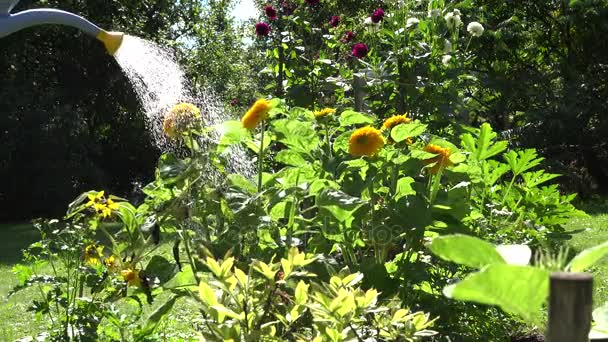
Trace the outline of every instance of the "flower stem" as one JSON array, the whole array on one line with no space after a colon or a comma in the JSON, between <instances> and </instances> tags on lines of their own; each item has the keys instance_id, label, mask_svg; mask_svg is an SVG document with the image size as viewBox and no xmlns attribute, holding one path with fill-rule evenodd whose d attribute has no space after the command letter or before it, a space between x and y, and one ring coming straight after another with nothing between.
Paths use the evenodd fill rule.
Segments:
<instances>
[{"instance_id":1,"label":"flower stem","mask_svg":"<svg viewBox=\"0 0 608 342\"><path fill-rule=\"evenodd\" d=\"M263 171L264 146L265 129L265 125L266 126L264 121L262 121L261 127L260 148L259 146L258 157L258 193L262 191Z\"/></svg>"}]
</instances>

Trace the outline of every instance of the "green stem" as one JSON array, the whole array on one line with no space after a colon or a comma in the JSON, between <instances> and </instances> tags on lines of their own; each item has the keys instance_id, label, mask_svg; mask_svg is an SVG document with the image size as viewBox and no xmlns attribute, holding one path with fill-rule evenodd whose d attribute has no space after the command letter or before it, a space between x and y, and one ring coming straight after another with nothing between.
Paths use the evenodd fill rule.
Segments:
<instances>
[{"instance_id":1,"label":"green stem","mask_svg":"<svg viewBox=\"0 0 608 342\"><path fill-rule=\"evenodd\" d=\"M332 157L332 150L330 141L329 128L327 122L324 123L325 129L325 134L327 149L327 153L329 158L331 159Z\"/></svg>"},{"instance_id":2,"label":"green stem","mask_svg":"<svg viewBox=\"0 0 608 342\"><path fill-rule=\"evenodd\" d=\"M201 281L196 272L196 270L193 257L190 248L189 240L189 236L187 236L188 232L187 230L184 230L182 234L182 238L184 242L184 245L186 253L188 258L188 262L189 262L191 266L191 270L195 279L196 279L197 284L200 284Z\"/></svg>"},{"instance_id":3,"label":"green stem","mask_svg":"<svg viewBox=\"0 0 608 342\"><path fill-rule=\"evenodd\" d=\"M437 174L433 175L432 178L430 193L429 200L429 207L430 209L433 205L436 198L437 193L439 189L441 177L442 177L443 169L439 167Z\"/></svg>"},{"instance_id":4,"label":"green stem","mask_svg":"<svg viewBox=\"0 0 608 342\"><path fill-rule=\"evenodd\" d=\"M263 173L263 167L264 149L265 125L265 121L262 121L261 131L260 144L258 155L258 193L262 191Z\"/></svg>"}]
</instances>

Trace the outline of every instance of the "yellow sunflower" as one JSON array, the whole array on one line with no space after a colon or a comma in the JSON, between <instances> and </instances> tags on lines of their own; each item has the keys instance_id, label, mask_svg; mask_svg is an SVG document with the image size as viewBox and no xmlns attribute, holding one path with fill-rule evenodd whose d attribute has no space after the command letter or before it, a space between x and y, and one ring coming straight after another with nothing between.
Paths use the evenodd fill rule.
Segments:
<instances>
[{"instance_id":1,"label":"yellow sunflower","mask_svg":"<svg viewBox=\"0 0 608 342\"><path fill-rule=\"evenodd\" d=\"M244 128L250 129L254 129L260 122L264 120L268 117L268 113L272 107L270 101L263 99L258 99L253 105L246 113L242 118L241 122Z\"/></svg>"},{"instance_id":2,"label":"yellow sunflower","mask_svg":"<svg viewBox=\"0 0 608 342\"><path fill-rule=\"evenodd\" d=\"M407 114L402 114L404 115L395 115L385 120L382 126L383 131L384 130L389 130L389 131L396 126L400 124L407 124L412 122L412 120L405 115Z\"/></svg>"},{"instance_id":3,"label":"yellow sunflower","mask_svg":"<svg viewBox=\"0 0 608 342\"><path fill-rule=\"evenodd\" d=\"M430 153L434 154L437 156L422 161L427 165L435 164L428 169L431 174L437 174L440 170L453 165L449 158L452 153L451 149L446 148L433 144L429 144L423 148L424 151Z\"/></svg>"},{"instance_id":4,"label":"yellow sunflower","mask_svg":"<svg viewBox=\"0 0 608 342\"><path fill-rule=\"evenodd\" d=\"M354 131L350 137L349 142L349 153L353 156L357 157L362 156L373 156L384 146L385 142L380 130L368 126L366 127L360 128Z\"/></svg>"},{"instance_id":5,"label":"yellow sunflower","mask_svg":"<svg viewBox=\"0 0 608 342\"><path fill-rule=\"evenodd\" d=\"M200 117L200 109L193 104L189 103L180 103L176 105L165 115L163 123L163 131L167 137L174 139L180 134L190 128Z\"/></svg>"},{"instance_id":6,"label":"yellow sunflower","mask_svg":"<svg viewBox=\"0 0 608 342\"><path fill-rule=\"evenodd\" d=\"M319 118L325 117L329 115L332 115L336 113L336 109L332 108L326 108L316 111L313 112L313 113L316 119L321 119Z\"/></svg>"},{"instance_id":7,"label":"yellow sunflower","mask_svg":"<svg viewBox=\"0 0 608 342\"><path fill-rule=\"evenodd\" d=\"M121 271L121 275L124 281L126 281L129 285L133 286L137 286L141 285L141 280L139 276L139 271L135 269L130 268L126 268Z\"/></svg>"}]
</instances>

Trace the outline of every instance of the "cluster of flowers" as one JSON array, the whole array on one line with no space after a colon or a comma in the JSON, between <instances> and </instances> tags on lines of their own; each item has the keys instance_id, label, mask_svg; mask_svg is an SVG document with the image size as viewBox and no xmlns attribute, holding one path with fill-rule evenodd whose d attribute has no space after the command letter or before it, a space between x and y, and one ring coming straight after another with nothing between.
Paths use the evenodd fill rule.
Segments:
<instances>
[{"instance_id":1,"label":"cluster of flowers","mask_svg":"<svg viewBox=\"0 0 608 342\"><path fill-rule=\"evenodd\" d=\"M83 255L83 260L85 264L92 267L96 267L102 265L111 273L117 273L129 286L141 286L142 282L139 271L136 268L129 264L122 264L119 259L119 258L114 255L104 256L104 247L95 244L91 244L85 247Z\"/></svg>"},{"instance_id":2,"label":"cluster of flowers","mask_svg":"<svg viewBox=\"0 0 608 342\"><path fill-rule=\"evenodd\" d=\"M395 115L385 120L380 130L370 126L363 127L356 130L352 133L349 139L349 154L354 157L360 157L364 156L371 157L377 154L385 145L385 139L383 133L387 133L389 137L388 142L392 143L390 136L391 130L398 125L411 123L413 121L406 114L401 115ZM242 127L249 129L255 129L259 123L267 119L269 112L272 108L271 102L265 99L257 100L241 119ZM441 169L451 166L450 156L452 152L449 148L445 148L434 144L427 144L423 150L436 156L423 161L426 165L433 165L427 170L434 175ZM326 108L313 112L316 119L320 120L336 113L336 109L332 108ZM410 145L414 142L408 138L407 143Z\"/></svg>"},{"instance_id":3,"label":"cluster of flowers","mask_svg":"<svg viewBox=\"0 0 608 342\"><path fill-rule=\"evenodd\" d=\"M385 140L383 132L389 135L388 142L393 143L390 134L393 128L399 125L413 122L405 113L401 115L395 115L385 120L382 125L381 129L377 129L371 126L362 127L354 131L349 138L349 154L356 157L366 156L371 157L377 154L385 146ZM423 147L423 151L436 155L423 161L425 165L431 165L427 171L432 174L436 174L441 170L452 165L450 158L452 152L449 148L445 148L434 144L428 144ZM408 138L406 141L408 145L413 145L413 140Z\"/></svg>"},{"instance_id":4,"label":"cluster of flowers","mask_svg":"<svg viewBox=\"0 0 608 342\"><path fill-rule=\"evenodd\" d=\"M104 191L100 191L99 193L95 194L91 193L87 195L89 202L86 203L85 207L91 208L98 216L102 218L106 218L111 216L113 212L119 209L119 204L115 202L110 198L106 198Z\"/></svg>"}]
</instances>

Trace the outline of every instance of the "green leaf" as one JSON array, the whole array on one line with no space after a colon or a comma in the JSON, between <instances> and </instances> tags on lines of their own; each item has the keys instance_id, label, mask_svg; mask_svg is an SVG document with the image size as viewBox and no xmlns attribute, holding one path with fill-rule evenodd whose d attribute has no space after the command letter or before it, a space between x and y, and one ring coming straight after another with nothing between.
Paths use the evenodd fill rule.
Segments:
<instances>
[{"instance_id":1,"label":"green leaf","mask_svg":"<svg viewBox=\"0 0 608 342\"><path fill-rule=\"evenodd\" d=\"M199 296L201 300L209 306L212 306L218 304L217 297L216 299L215 293L211 287L204 281L200 281L202 282L199 285Z\"/></svg>"},{"instance_id":2,"label":"green leaf","mask_svg":"<svg viewBox=\"0 0 608 342\"><path fill-rule=\"evenodd\" d=\"M497 133L493 131L491 127L488 123L484 123L479 129L469 129L475 132L476 140L471 134L467 133L461 136L461 143L464 148L471 153L472 157L478 160L484 160L506 150L508 145L507 141L500 141L493 143L497 136Z\"/></svg>"},{"instance_id":3,"label":"green leaf","mask_svg":"<svg viewBox=\"0 0 608 342\"><path fill-rule=\"evenodd\" d=\"M329 189L321 192L317 197L317 206L322 209L328 212L336 219L340 222L346 222L353 219L352 218L353 211L354 212L367 202L365 202L359 198L351 196L339 190Z\"/></svg>"},{"instance_id":4,"label":"green leaf","mask_svg":"<svg viewBox=\"0 0 608 342\"><path fill-rule=\"evenodd\" d=\"M391 138L396 142L400 142L412 137L416 137L424 133L427 129L427 125L417 122L413 122L408 124L401 124L395 127L391 131Z\"/></svg>"},{"instance_id":5,"label":"green leaf","mask_svg":"<svg viewBox=\"0 0 608 342\"><path fill-rule=\"evenodd\" d=\"M496 305L506 312L512 314L517 315L532 324L537 323L542 314L541 310L548 297L549 285L549 272L545 270L528 266L521 266L501 264L492 264L481 271L470 275L462 281L454 285L449 286L444 289L444 295L457 300L468 301L489 305Z\"/></svg>"},{"instance_id":6,"label":"green leaf","mask_svg":"<svg viewBox=\"0 0 608 342\"><path fill-rule=\"evenodd\" d=\"M450 261L470 267L478 269L491 264L505 264L504 260L492 244L475 237L457 234L445 236L435 238L428 247L436 255L445 260Z\"/></svg>"},{"instance_id":7,"label":"green leaf","mask_svg":"<svg viewBox=\"0 0 608 342\"><path fill-rule=\"evenodd\" d=\"M246 139L250 134L248 130L244 127L240 121L233 120L231 121L227 121L215 127L221 136L218 147L218 152L223 152L228 146L240 143Z\"/></svg>"},{"instance_id":8,"label":"green leaf","mask_svg":"<svg viewBox=\"0 0 608 342\"><path fill-rule=\"evenodd\" d=\"M410 186L416 181L411 177L403 177L398 180L395 194L394 198L397 202L400 198L411 195L416 195L416 191Z\"/></svg>"},{"instance_id":9,"label":"green leaf","mask_svg":"<svg viewBox=\"0 0 608 342\"><path fill-rule=\"evenodd\" d=\"M156 309L148 318L142 330L141 330L136 334L138 338L142 338L151 335L158 326L163 317L167 315L173 307L178 297L174 295Z\"/></svg>"},{"instance_id":10,"label":"green leaf","mask_svg":"<svg viewBox=\"0 0 608 342\"><path fill-rule=\"evenodd\" d=\"M545 158L537 158L537 154L536 150L532 149L527 149L525 150L516 152L512 150L505 154L504 157L513 172L514 176L517 176L530 169L539 165Z\"/></svg>"},{"instance_id":11,"label":"green leaf","mask_svg":"<svg viewBox=\"0 0 608 342\"><path fill-rule=\"evenodd\" d=\"M150 261L147 266L144 272L147 276L153 276L158 278L161 284L165 283L175 276L178 270L178 268L176 264L169 261L165 258L156 254Z\"/></svg>"},{"instance_id":12,"label":"green leaf","mask_svg":"<svg viewBox=\"0 0 608 342\"><path fill-rule=\"evenodd\" d=\"M272 121L273 129L277 136L277 140L284 144L293 150L307 154L308 154L319 145L319 137L313 127L313 123L308 121L302 121L290 119L281 119Z\"/></svg>"},{"instance_id":13,"label":"green leaf","mask_svg":"<svg viewBox=\"0 0 608 342\"><path fill-rule=\"evenodd\" d=\"M298 167L302 165L307 163L306 159L302 155L302 154L294 150L288 150L282 150L278 152L275 158L276 161L287 165L292 166Z\"/></svg>"},{"instance_id":14,"label":"green leaf","mask_svg":"<svg viewBox=\"0 0 608 342\"><path fill-rule=\"evenodd\" d=\"M340 126L344 127L347 126L365 124L373 124L376 119L368 115L350 110L345 110L340 116Z\"/></svg>"},{"instance_id":15,"label":"green leaf","mask_svg":"<svg viewBox=\"0 0 608 342\"><path fill-rule=\"evenodd\" d=\"M608 242L606 242L597 246L586 249L574 257L567 266L566 269L571 272L582 272L592 266L606 255L608 254Z\"/></svg>"},{"instance_id":16,"label":"green leaf","mask_svg":"<svg viewBox=\"0 0 608 342\"><path fill-rule=\"evenodd\" d=\"M305 284L304 282L300 280L295 290L295 303L299 305L303 305L307 302L308 298L308 291L309 285Z\"/></svg>"}]
</instances>

